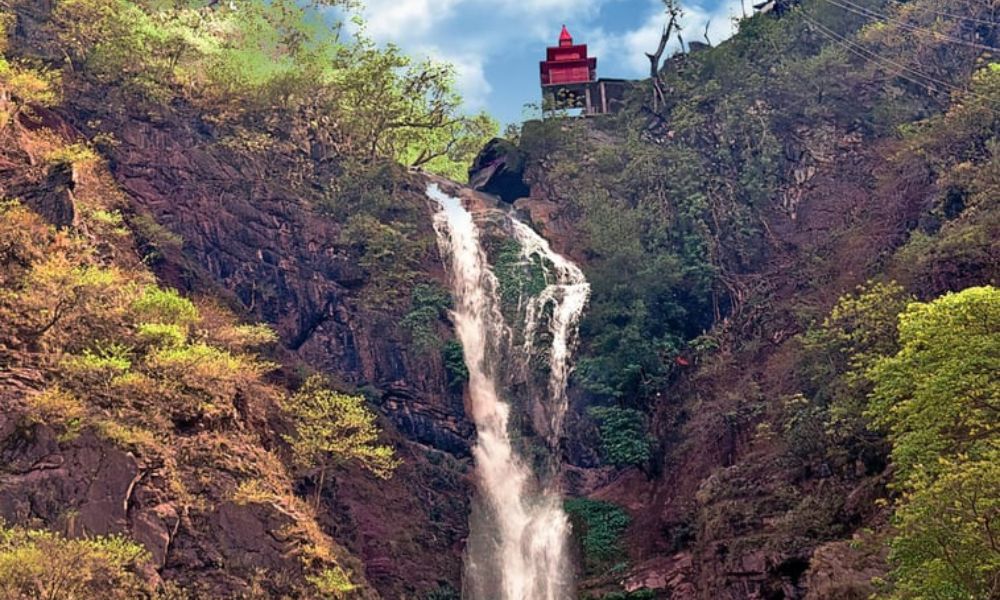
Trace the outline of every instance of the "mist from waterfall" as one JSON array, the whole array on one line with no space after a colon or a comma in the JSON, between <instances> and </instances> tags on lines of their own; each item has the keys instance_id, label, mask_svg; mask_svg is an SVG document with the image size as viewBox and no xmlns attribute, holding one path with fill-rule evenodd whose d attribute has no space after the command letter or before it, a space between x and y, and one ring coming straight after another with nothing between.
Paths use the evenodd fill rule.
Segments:
<instances>
[{"instance_id":1,"label":"mist from waterfall","mask_svg":"<svg viewBox=\"0 0 1000 600\"><path fill-rule=\"evenodd\" d=\"M541 293L523 302L524 325L523 344L515 349L510 326L504 321L499 298L499 283L490 266L475 222L460 200L431 183L426 193L439 207L433 218L441 253L449 267L455 302L452 315L469 373L468 391L471 415L477 429L477 440L473 449L478 485L470 517L470 533L466 551L463 596L466 600L568 600L575 597L573 570L568 550L570 527L557 486L549 473L536 473L519 453L510 432L511 405L500 396L507 366L513 362L512 354L534 352L539 327L545 322L551 335L549 382L544 404L544 437L550 448L557 448L567 404L566 387L577 324L589 297L589 287L579 267L552 251L548 243L529 227L505 215L525 260L536 260L543 265L546 286Z\"/></svg>"}]
</instances>

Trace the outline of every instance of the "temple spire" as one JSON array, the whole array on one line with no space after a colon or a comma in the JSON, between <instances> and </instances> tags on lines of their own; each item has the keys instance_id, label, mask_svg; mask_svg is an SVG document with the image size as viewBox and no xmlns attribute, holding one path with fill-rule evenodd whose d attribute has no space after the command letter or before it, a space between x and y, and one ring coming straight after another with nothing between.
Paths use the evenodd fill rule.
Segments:
<instances>
[{"instance_id":1,"label":"temple spire","mask_svg":"<svg viewBox=\"0 0 1000 600\"><path fill-rule=\"evenodd\" d=\"M563 24L559 39L559 46L564 47L573 46L573 39L566 26Z\"/></svg>"}]
</instances>

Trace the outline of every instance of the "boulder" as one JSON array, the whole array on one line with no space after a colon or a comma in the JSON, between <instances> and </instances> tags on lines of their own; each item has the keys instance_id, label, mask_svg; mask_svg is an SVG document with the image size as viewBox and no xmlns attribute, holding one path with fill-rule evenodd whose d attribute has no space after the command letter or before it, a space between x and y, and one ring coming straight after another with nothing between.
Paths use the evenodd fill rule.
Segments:
<instances>
[{"instance_id":1,"label":"boulder","mask_svg":"<svg viewBox=\"0 0 1000 600\"><path fill-rule=\"evenodd\" d=\"M530 194L530 188L524 181L526 155L512 143L504 139L493 138L479 153L469 171L469 186L476 190L495 195L505 202L511 203Z\"/></svg>"}]
</instances>

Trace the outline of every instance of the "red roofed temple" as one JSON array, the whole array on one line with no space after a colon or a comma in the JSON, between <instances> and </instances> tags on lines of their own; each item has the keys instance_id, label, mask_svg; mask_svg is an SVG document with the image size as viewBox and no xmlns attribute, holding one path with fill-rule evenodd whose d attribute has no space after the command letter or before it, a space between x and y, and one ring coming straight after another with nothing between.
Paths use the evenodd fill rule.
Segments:
<instances>
[{"instance_id":1,"label":"red roofed temple","mask_svg":"<svg viewBox=\"0 0 1000 600\"><path fill-rule=\"evenodd\" d=\"M558 46L547 48L546 59L540 63L540 72L543 97L543 112L570 109L583 109L583 115L605 114L616 110L620 106L625 86L624 80L596 79L597 58L588 56L587 44L574 44L573 38L564 24L559 37Z\"/></svg>"},{"instance_id":2,"label":"red roofed temple","mask_svg":"<svg viewBox=\"0 0 1000 600\"><path fill-rule=\"evenodd\" d=\"M542 86L551 85L592 82L596 79L596 57L587 57L587 45L573 45L573 39L564 24L559 39L559 46L547 48L547 60L540 64Z\"/></svg>"}]
</instances>

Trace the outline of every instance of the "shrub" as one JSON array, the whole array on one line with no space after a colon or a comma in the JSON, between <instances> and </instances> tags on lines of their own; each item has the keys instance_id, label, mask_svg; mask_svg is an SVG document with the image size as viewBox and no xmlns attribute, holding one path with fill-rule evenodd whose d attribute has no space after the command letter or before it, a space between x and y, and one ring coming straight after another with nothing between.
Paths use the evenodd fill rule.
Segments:
<instances>
[{"instance_id":1,"label":"shrub","mask_svg":"<svg viewBox=\"0 0 1000 600\"><path fill-rule=\"evenodd\" d=\"M112 343L110 344L97 344L95 349L86 349L81 355L71 355L64 358L60 364L68 378L84 383L91 383L100 382L107 385L116 377L125 374L132 368L133 362L132 349L120 344Z\"/></svg>"},{"instance_id":2,"label":"shrub","mask_svg":"<svg viewBox=\"0 0 1000 600\"><path fill-rule=\"evenodd\" d=\"M274 502L277 494L267 482L258 478L242 481L232 495L232 500L236 503L242 505L257 503L258 504L264 504Z\"/></svg>"},{"instance_id":3,"label":"shrub","mask_svg":"<svg viewBox=\"0 0 1000 600\"><path fill-rule=\"evenodd\" d=\"M114 443L124 450L136 452L141 455L147 455L158 451L160 446L155 435L152 431L136 426L126 424L112 420L107 419L96 422L96 430L101 437Z\"/></svg>"},{"instance_id":4,"label":"shrub","mask_svg":"<svg viewBox=\"0 0 1000 600\"><path fill-rule=\"evenodd\" d=\"M452 305L452 299L450 293L439 286L432 284L417 284L411 294L410 310L401 321L401 325L408 332L412 346L419 352L427 352L440 347L441 342L435 330L434 326Z\"/></svg>"},{"instance_id":5,"label":"shrub","mask_svg":"<svg viewBox=\"0 0 1000 600\"><path fill-rule=\"evenodd\" d=\"M28 411L28 417L32 422L51 426L60 431L61 439L70 439L76 436L83 425L87 412L87 406L72 394L57 387L51 387L37 394L27 396L26 400Z\"/></svg>"},{"instance_id":6,"label":"shrub","mask_svg":"<svg viewBox=\"0 0 1000 600\"><path fill-rule=\"evenodd\" d=\"M67 539L48 531L0 526L0 595L6 598L47 598L65 600L89 600L93 598L112 600L125 600L150 596L153 591L149 589L138 574L139 567L149 559L143 547L121 536Z\"/></svg>"},{"instance_id":7,"label":"shrub","mask_svg":"<svg viewBox=\"0 0 1000 600\"><path fill-rule=\"evenodd\" d=\"M142 295L134 301L131 308L134 317L143 322L169 324L180 326L187 326L196 322L199 317L198 310L191 301L181 296L176 290L159 288L158 286L149 286L144 290Z\"/></svg>"},{"instance_id":8,"label":"shrub","mask_svg":"<svg viewBox=\"0 0 1000 600\"><path fill-rule=\"evenodd\" d=\"M60 98L58 90L60 83L59 73L51 70L37 69L32 68L21 62L10 62L0 55L0 86L6 89L7 93L22 106L29 105L52 106L58 103ZM0 126L5 124L0 121Z\"/></svg>"},{"instance_id":9,"label":"shrub","mask_svg":"<svg viewBox=\"0 0 1000 600\"><path fill-rule=\"evenodd\" d=\"M630 518L621 507L611 503L583 498L568 499L563 506L573 522L573 532L582 547L585 571L589 575L599 575L627 560L622 538L630 522Z\"/></svg>"},{"instance_id":10,"label":"shrub","mask_svg":"<svg viewBox=\"0 0 1000 600\"><path fill-rule=\"evenodd\" d=\"M649 460L651 453L651 441L646 432L645 417L643 413L634 409L614 407L592 407L587 411L597 421L601 439L601 446L606 460L617 466L642 465Z\"/></svg>"},{"instance_id":11,"label":"shrub","mask_svg":"<svg viewBox=\"0 0 1000 600\"><path fill-rule=\"evenodd\" d=\"M341 567L334 567L322 570L318 575L307 576L307 581L313 585L319 593L325 597L337 599L347 598L349 593L357 589L357 586L351 582L350 577Z\"/></svg>"},{"instance_id":12,"label":"shrub","mask_svg":"<svg viewBox=\"0 0 1000 600\"><path fill-rule=\"evenodd\" d=\"M522 248L517 241L508 239L501 242L495 256L491 261L494 265L493 270L498 282L501 303L506 313L515 308L524 299L536 296L542 292L546 286L544 266L540 257L533 256L531 260L525 260L522 254Z\"/></svg>"},{"instance_id":13,"label":"shrub","mask_svg":"<svg viewBox=\"0 0 1000 600\"><path fill-rule=\"evenodd\" d=\"M464 351L460 342L452 340L445 343L442 349L442 357L447 377L448 385L451 390L456 391L461 390L462 386L469 380L469 372L464 357Z\"/></svg>"},{"instance_id":14,"label":"shrub","mask_svg":"<svg viewBox=\"0 0 1000 600\"><path fill-rule=\"evenodd\" d=\"M43 158L47 163L63 163L73 165L78 164L89 163L97 160L97 156L95 152L85 144L78 143L72 144L65 144L45 154Z\"/></svg>"},{"instance_id":15,"label":"shrub","mask_svg":"<svg viewBox=\"0 0 1000 600\"><path fill-rule=\"evenodd\" d=\"M285 438L291 444L296 462L301 466L319 471L316 500L318 504L327 470L335 464L345 462L356 462L380 478L389 478L399 463L392 448L377 443L379 432L376 422L376 415L365 407L363 397L341 394L327 388L324 379L319 376L312 376L299 391L284 402L284 407L291 418L295 428L295 434Z\"/></svg>"},{"instance_id":16,"label":"shrub","mask_svg":"<svg viewBox=\"0 0 1000 600\"><path fill-rule=\"evenodd\" d=\"M137 336L143 342L153 346L166 347L175 347L183 345L187 340L187 332L179 326L175 324L153 323L141 323L138 327Z\"/></svg>"},{"instance_id":17,"label":"shrub","mask_svg":"<svg viewBox=\"0 0 1000 600\"><path fill-rule=\"evenodd\" d=\"M234 352L255 349L272 344L278 341L278 334L267 324L241 324L221 327L208 332L213 344L220 345Z\"/></svg>"}]
</instances>

